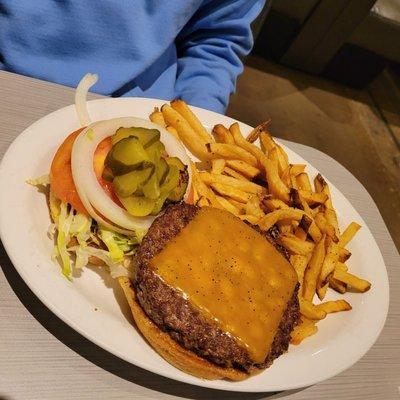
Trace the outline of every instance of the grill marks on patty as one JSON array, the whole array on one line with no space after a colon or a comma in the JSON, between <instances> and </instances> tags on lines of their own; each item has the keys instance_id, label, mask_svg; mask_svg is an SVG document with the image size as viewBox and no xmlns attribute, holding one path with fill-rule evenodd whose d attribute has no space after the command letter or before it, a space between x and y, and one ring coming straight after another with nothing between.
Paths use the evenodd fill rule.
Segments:
<instances>
[{"instance_id":1,"label":"grill marks on patty","mask_svg":"<svg viewBox=\"0 0 400 400\"><path fill-rule=\"evenodd\" d=\"M159 276L149 267L150 260L164 248L166 244L184 228L196 214L199 208L185 203L169 206L163 215L159 216L153 223L143 240L137 254L137 270L134 284L138 300L148 317L161 329L169 333L171 337L183 346L188 349L220 366L238 368L246 371L255 365L244 348L240 346L234 338L221 330L218 326L207 319L174 289L163 282ZM256 366L261 367L269 366L273 360L287 350L290 339L290 334L299 319L299 307L296 288L283 316L273 342L270 353L264 363ZM276 232L261 232L255 228L272 243L276 246L273 236ZM287 251L283 251L284 256L288 257ZM282 251L282 247L277 249Z\"/></svg>"}]
</instances>

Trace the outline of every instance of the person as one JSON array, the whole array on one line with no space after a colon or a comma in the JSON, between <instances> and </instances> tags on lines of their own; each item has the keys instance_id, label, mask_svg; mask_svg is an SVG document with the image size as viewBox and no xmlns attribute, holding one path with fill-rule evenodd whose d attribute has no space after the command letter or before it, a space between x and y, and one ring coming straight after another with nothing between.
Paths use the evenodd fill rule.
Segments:
<instances>
[{"instance_id":1,"label":"person","mask_svg":"<svg viewBox=\"0 0 400 400\"><path fill-rule=\"evenodd\" d=\"M138 96L164 99L181 98L190 104L219 112L225 111L230 95L234 90L237 76L243 71L242 58L250 52L253 42L250 25L263 8L265 0L177 0L173 1L149 0L34 0L0 0L0 69L74 87L87 72L98 73L100 80L91 90L104 95L115 96Z\"/></svg>"}]
</instances>

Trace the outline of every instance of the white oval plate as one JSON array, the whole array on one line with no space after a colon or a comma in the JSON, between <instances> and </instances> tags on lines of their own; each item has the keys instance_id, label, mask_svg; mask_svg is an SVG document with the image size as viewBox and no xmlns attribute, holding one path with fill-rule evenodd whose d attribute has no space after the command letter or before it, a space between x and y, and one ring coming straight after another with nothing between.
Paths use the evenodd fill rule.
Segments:
<instances>
[{"instance_id":1,"label":"white oval plate","mask_svg":"<svg viewBox=\"0 0 400 400\"><path fill-rule=\"evenodd\" d=\"M133 327L129 309L119 287L104 273L99 273L97 269L85 268L81 276L70 282L62 276L58 265L51 261L52 245L46 234L50 221L44 196L24 181L48 173L52 158L59 145L68 134L79 127L74 107L69 106L50 114L31 125L10 146L0 166L0 235L6 250L16 269L30 288L48 308L74 329L90 340L108 351L133 364L166 377L196 385L224 390L250 392L278 391L299 388L319 382L340 373L361 358L374 343L383 327L388 310L389 294L387 272L379 249L368 227L346 198L331 183L331 190L342 228L353 220L360 223L363 227L348 247L353 254L348 263L351 270L372 282L372 289L365 294L349 293L339 296L330 289L328 299L343 297L351 303L354 310L330 315L318 324L319 332L298 346L290 346L289 352L276 360L271 367L260 374L242 382L208 381L199 379L184 373L167 363L150 347ZM133 116L147 118L155 106L163 104L161 100L136 98L108 99L89 101L88 108L93 121L123 116ZM195 111L204 124L210 127L217 123L231 124L234 120L206 110L196 108ZM285 148L292 163L307 163L302 158L289 149ZM308 171L313 178L318 171L308 164ZM242 132L247 133L252 128L241 123Z\"/></svg>"}]
</instances>

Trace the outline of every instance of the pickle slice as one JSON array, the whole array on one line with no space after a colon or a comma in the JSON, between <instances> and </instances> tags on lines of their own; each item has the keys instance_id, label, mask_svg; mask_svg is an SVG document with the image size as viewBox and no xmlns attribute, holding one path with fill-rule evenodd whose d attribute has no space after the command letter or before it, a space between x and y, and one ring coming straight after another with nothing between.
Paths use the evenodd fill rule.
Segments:
<instances>
[{"instance_id":1,"label":"pickle slice","mask_svg":"<svg viewBox=\"0 0 400 400\"><path fill-rule=\"evenodd\" d=\"M121 140L113 146L111 150L108 154L105 161L105 165L110 168L114 175L121 175L140 168L144 168L153 165L153 161L149 157L139 140L135 137L128 137Z\"/></svg>"},{"instance_id":2,"label":"pickle slice","mask_svg":"<svg viewBox=\"0 0 400 400\"><path fill-rule=\"evenodd\" d=\"M163 183L168 173L169 169L169 167L165 159L164 158L160 158L160 159L156 166L156 171L158 180L160 185Z\"/></svg>"},{"instance_id":3,"label":"pickle slice","mask_svg":"<svg viewBox=\"0 0 400 400\"><path fill-rule=\"evenodd\" d=\"M126 209L131 215L140 217L142 216L146 216L150 214L154 208L156 200L149 199L145 197L139 196L130 196L128 197L119 197L119 199L123 205Z\"/></svg>"},{"instance_id":4,"label":"pickle slice","mask_svg":"<svg viewBox=\"0 0 400 400\"><path fill-rule=\"evenodd\" d=\"M156 202L152 211L153 216L154 215L158 214L161 210L165 201L171 192L177 185L179 182L179 174L180 176L179 169L174 165L170 165L169 170L164 182L160 187L160 195Z\"/></svg>"},{"instance_id":5,"label":"pickle slice","mask_svg":"<svg viewBox=\"0 0 400 400\"><path fill-rule=\"evenodd\" d=\"M142 187L143 195L147 198L157 200L160 195L160 191L159 182L157 177L157 173L154 171L151 176L147 181Z\"/></svg>"},{"instance_id":6,"label":"pickle slice","mask_svg":"<svg viewBox=\"0 0 400 400\"><path fill-rule=\"evenodd\" d=\"M131 195L137 191L137 189L148 181L153 172L154 168L150 167L140 170L135 170L125 174L121 175L115 177L113 181L114 189L118 196L126 197Z\"/></svg>"},{"instance_id":7,"label":"pickle slice","mask_svg":"<svg viewBox=\"0 0 400 400\"><path fill-rule=\"evenodd\" d=\"M186 191L188 184L187 167L179 158L175 157L170 157L165 160L170 166L173 165L177 167L179 171L179 179L177 184L173 190L170 193L167 198L172 201L180 201L183 197Z\"/></svg>"},{"instance_id":8,"label":"pickle slice","mask_svg":"<svg viewBox=\"0 0 400 400\"><path fill-rule=\"evenodd\" d=\"M149 147L152 144L160 140L160 134L159 130L155 129L150 129L139 127L134 127L126 128L120 127L112 137L112 143L113 145L125 138L133 136L137 138L143 146L145 148Z\"/></svg>"}]
</instances>

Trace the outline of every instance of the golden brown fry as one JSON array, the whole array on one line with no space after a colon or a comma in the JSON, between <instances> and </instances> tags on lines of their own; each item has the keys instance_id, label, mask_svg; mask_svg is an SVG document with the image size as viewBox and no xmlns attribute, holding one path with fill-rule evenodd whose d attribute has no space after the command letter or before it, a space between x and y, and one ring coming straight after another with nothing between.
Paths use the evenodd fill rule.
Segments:
<instances>
[{"instance_id":1,"label":"golden brown fry","mask_svg":"<svg viewBox=\"0 0 400 400\"><path fill-rule=\"evenodd\" d=\"M323 262L325 255L325 234L320 241L316 244L312 255L309 263L305 272L304 284L303 289L303 295L304 299L311 301L313 298L316 291L318 278L320 274Z\"/></svg>"},{"instance_id":2,"label":"golden brown fry","mask_svg":"<svg viewBox=\"0 0 400 400\"><path fill-rule=\"evenodd\" d=\"M310 319L315 320L320 320L325 318L327 313L324 309L319 308L310 301L307 300L301 297L299 297L299 301L300 309L301 314Z\"/></svg>"},{"instance_id":3,"label":"golden brown fry","mask_svg":"<svg viewBox=\"0 0 400 400\"><path fill-rule=\"evenodd\" d=\"M164 127L165 125L165 123L163 115L158 108L159 107L154 107L154 109L152 113L151 113L149 117L150 121L151 121L156 124Z\"/></svg>"},{"instance_id":4,"label":"golden brown fry","mask_svg":"<svg viewBox=\"0 0 400 400\"><path fill-rule=\"evenodd\" d=\"M304 164L291 164L290 167L290 174L294 176L295 177L300 174L304 172L306 165Z\"/></svg>"},{"instance_id":5,"label":"golden brown fry","mask_svg":"<svg viewBox=\"0 0 400 400\"><path fill-rule=\"evenodd\" d=\"M344 311L348 311L352 309L351 305L346 301L344 300L336 300L334 301L329 301L319 304L315 306L317 309L325 311L328 315L328 313L332 313Z\"/></svg>"},{"instance_id":6,"label":"golden brown fry","mask_svg":"<svg viewBox=\"0 0 400 400\"><path fill-rule=\"evenodd\" d=\"M265 215L260 206L260 200L259 196L255 195L253 195L246 204L245 210L245 214L252 215L256 216L259 219L263 217Z\"/></svg>"},{"instance_id":7,"label":"golden brown fry","mask_svg":"<svg viewBox=\"0 0 400 400\"><path fill-rule=\"evenodd\" d=\"M322 239L322 234L320 230L312 218L311 218L307 215L303 215L299 225L304 231L310 235L314 242L318 242Z\"/></svg>"},{"instance_id":8,"label":"golden brown fry","mask_svg":"<svg viewBox=\"0 0 400 400\"><path fill-rule=\"evenodd\" d=\"M347 261L351 256L351 252L348 250L344 248L340 248L339 253L339 261L343 263Z\"/></svg>"},{"instance_id":9,"label":"golden brown fry","mask_svg":"<svg viewBox=\"0 0 400 400\"><path fill-rule=\"evenodd\" d=\"M324 193L315 193L310 191L304 190L298 190L298 191L300 195L309 205L322 204L327 200L328 196Z\"/></svg>"},{"instance_id":10,"label":"golden brown fry","mask_svg":"<svg viewBox=\"0 0 400 400\"><path fill-rule=\"evenodd\" d=\"M279 170L282 175L286 170L290 169L289 164L288 157L286 153L280 145L276 143L276 147L278 151L278 158Z\"/></svg>"},{"instance_id":11,"label":"golden brown fry","mask_svg":"<svg viewBox=\"0 0 400 400\"><path fill-rule=\"evenodd\" d=\"M216 124L218 125L215 125L212 132L217 142L221 143L230 144L235 144L235 142L230 132L225 126L221 124Z\"/></svg>"},{"instance_id":12,"label":"golden brown fry","mask_svg":"<svg viewBox=\"0 0 400 400\"><path fill-rule=\"evenodd\" d=\"M340 233L338 223L336 212L333 208L329 208L328 205L325 209L325 217L327 221L327 223L333 227L335 232L336 237L339 237Z\"/></svg>"},{"instance_id":13,"label":"golden brown fry","mask_svg":"<svg viewBox=\"0 0 400 400\"><path fill-rule=\"evenodd\" d=\"M329 288L330 287L339 293L344 294L347 290L347 285L344 283L336 279L332 276L329 276L328 280L329 284Z\"/></svg>"},{"instance_id":14,"label":"golden brown fry","mask_svg":"<svg viewBox=\"0 0 400 400\"><path fill-rule=\"evenodd\" d=\"M225 167L225 160L223 159L213 159L211 162L212 166L211 168L211 172L214 174L222 174L223 171Z\"/></svg>"},{"instance_id":15,"label":"golden brown fry","mask_svg":"<svg viewBox=\"0 0 400 400\"><path fill-rule=\"evenodd\" d=\"M259 137L261 133L262 132L266 132L271 120L267 120L269 121L264 122L256 127L250 132L246 138L247 141L251 143L255 142Z\"/></svg>"},{"instance_id":16,"label":"golden brown fry","mask_svg":"<svg viewBox=\"0 0 400 400\"><path fill-rule=\"evenodd\" d=\"M323 262L320 274L318 279L317 288L321 288L326 286L328 282L328 275L332 274L338 261L339 255L339 246L331 240L326 250L326 255ZM324 297L324 289L317 291L318 296L321 301Z\"/></svg>"},{"instance_id":17,"label":"golden brown fry","mask_svg":"<svg viewBox=\"0 0 400 400\"><path fill-rule=\"evenodd\" d=\"M266 153L268 153L268 151L276 147L276 145L272 137L267 131L264 131L260 133L260 141L262 150Z\"/></svg>"},{"instance_id":18,"label":"golden brown fry","mask_svg":"<svg viewBox=\"0 0 400 400\"><path fill-rule=\"evenodd\" d=\"M261 219L259 224L262 230L267 230L271 228L271 227L279 221L285 219L293 219L299 221L302 217L304 215L304 211L287 207L289 208L284 208L276 210L271 212Z\"/></svg>"},{"instance_id":19,"label":"golden brown fry","mask_svg":"<svg viewBox=\"0 0 400 400\"><path fill-rule=\"evenodd\" d=\"M262 202L263 206L270 212L284 208L288 209L289 207L286 203L281 200L277 199L271 199L265 198L267 199L263 199Z\"/></svg>"},{"instance_id":20,"label":"golden brown fry","mask_svg":"<svg viewBox=\"0 0 400 400\"><path fill-rule=\"evenodd\" d=\"M253 155L242 148L238 146L232 144L218 143L207 143L206 147L209 154L209 158L225 158L234 160L235 159L240 159L253 166L257 168L257 159Z\"/></svg>"},{"instance_id":21,"label":"golden brown fry","mask_svg":"<svg viewBox=\"0 0 400 400\"><path fill-rule=\"evenodd\" d=\"M281 234L293 234L293 228L291 223L286 221L279 221L278 220L277 225Z\"/></svg>"},{"instance_id":22,"label":"golden brown fry","mask_svg":"<svg viewBox=\"0 0 400 400\"><path fill-rule=\"evenodd\" d=\"M236 122L230 126L229 130L233 137L236 144L245 150L253 155L256 159L260 161L261 158L265 157L264 153L262 152L260 148L249 142L241 135L239 124Z\"/></svg>"},{"instance_id":23,"label":"golden brown fry","mask_svg":"<svg viewBox=\"0 0 400 400\"><path fill-rule=\"evenodd\" d=\"M176 110L187 122L196 133L198 137L200 137L205 143L214 141L211 136L194 113L191 110L187 104L183 100L177 99L170 102L172 108Z\"/></svg>"},{"instance_id":24,"label":"golden brown fry","mask_svg":"<svg viewBox=\"0 0 400 400\"><path fill-rule=\"evenodd\" d=\"M227 198L226 200L230 202L233 205L239 210L239 214L246 214L246 208L245 210L246 205L245 203L239 202L231 198Z\"/></svg>"},{"instance_id":25,"label":"golden brown fry","mask_svg":"<svg viewBox=\"0 0 400 400\"><path fill-rule=\"evenodd\" d=\"M310 181L307 173L303 172L297 175L296 178L297 185L300 190L304 190L310 192L312 191Z\"/></svg>"},{"instance_id":26,"label":"golden brown fry","mask_svg":"<svg viewBox=\"0 0 400 400\"><path fill-rule=\"evenodd\" d=\"M199 197L205 197L213 207L218 208L222 208L221 204L218 201L213 191L200 179L199 174L194 163L191 163L192 174L192 178L193 184L196 189L198 193Z\"/></svg>"},{"instance_id":27,"label":"golden brown fry","mask_svg":"<svg viewBox=\"0 0 400 400\"><path fill-rule=\"evenodd\" d=\"M310 242L302 240L293 235L286 234L278 236L277 242L287 249L289 251L294 254L304 255L305 256L312 252L314 248L314 244Z\"/></svg>"},{"instance_id":28,"label":"golden brown fry","mask_svg":"<svg viewBox=\"0 0 400 400\"><path fill-rule=\"evenodd\" d=\"M218 201L222 206L224 208L228 211L235 215L239 216L239 210L233 204L223 197L218 195L216 195L216 197Z\"/></svg>"},{"instance_id":29,"label":"golden brown fry","mask_svg":"<svg viewBox=\"0 0 400 400\"><path fill-rule=\"evenodd\" d=\"M277 198L287 203L289 202L289 190L287 186L283 183L279 176L278 171L275 165L269 159L265 157L261 162L266 174L266 179L268 183L268 188L270 193L274 194Z\"/></svg>"},{"instance_id":30,"label":"golden brown fry","mask_svg":"<svg viewBox=\"0 0 400 400\"><path fill-rule=\"evenodd\" d=\"M243 203L247 203L251 197L252 195L249 193L228 185L226 185L219 183L211 183L210 185L214 190L220 194L220 195L229 197L235 200Z\"/></svg>"},{"instance_id":31,"label":"golden brown fry","mask_svg":"<svg viewBox=\"0 0 400 400\"><path fill-rule=\"evenodd\" d=\"M226 165L231 168L245 176L249 179L251 179L255 177L261 173L261 171L257 168L241 160L226 160Z\"/></svg>"},{"instance_id":32,"label":"golden brown fry","mask_svg":"<svg viewBox=\"0 0 400 400\"><path fill-rule=\"evenodd\" d=\"M321 286L317 286L317 292L316 290L319 299L321 300L325 298L327 292L328 286L329 288L329 284L328 282Z\"/></svg>"},{"instance_id":33,"label":"golden brown fry","mask_svg":"<svg viewBox=\"0 0 400 400\"><path fill-rule=\"evenodd\" d=\"M198 137L196 133L185 119L175 110L170 106L168 104L164 104L161 110L166 123L170 125L176 129L180 138L184 144L194 156L198 158L203 161L212 158L206 147L206 142L202 139Z\"/></svg>"},{"instance_id":34,"label":"golden brown fry","mask_svg":"<svg viewBox=\"0 0 400 400\"><path fill-rule=\"evenodd\" d=\"M362 279L354 275L344 271L337 269L335 269L333 275L334 278L342 282L347 284L347 285L360 292L365 292L369 290L371 286L370 282L364 279Z\"/></svg>"},{"instance_id":35,"label":"golden brown fry","mask_svg":"<svg viewBox=\"0 0 400 400\"><path fill-rule=\"evenodd\" d=\"M201 207L210 206L210 202L209 201L206 197L202 196L198 199L198 200L196 204L197 206Z\"/></svg>"},{"instance_id":36,"label":"golden brown fry","mask_svg":"<svg viewBox=\"0 0 400 400\"><path fill-rule=\"evenodd\" d=\"M234 187L248 193L255 194L260 194L264 192L264 188L261 186L249 181L245 181L231 177L223 175L214 174L207 172L201 172L199 175L203 182L209 185L213 183L217 183Z\"/></svg>"},{"instance_id":37,"label":"golden brown fry","mask_svg":"<svg viewBox=\"0 0 400 400\"><path fill-rule=\"evenodd\" d=\"M308 260L306 256L298 255L291 255L290 258L290 262L297 274L298 278L298 282L300 283L299 292L300 293L302 293L302 289L304 276L305 268L306 270Z\"/></svg>"},{"instance_id":38,"label":"golden brown fry","mask_svg":"<svg viewBox=\"0 0 400 400\"><path fill-rule=\"evenodd\" d=\"M278 173L279 176L280 174L279 164L278 155L278 151L276 147L274 147L268 151L268 158L273 164Z\"/></svg>"},{"instance_id":39,"label":"golden brown fry","mask_svg":"<svg viewBox=\"0 0 400 400\"><path fill-rule=\"evenodd\" d=\"M315 321L312 321L306 318L302 317L300 322L293 330L291 334L291 341L290 343L294 345L298 345L305 339L317 333L318 329L315 323Z\"/></svg>"},{"instance_id":40,"label":"golden brown fry","mask_svg":"<svg viewBox=\"0 0 400 400\"><path fill-rule=\"evenodd\" d=\"M361 227L362 226L355 222L351 222L349 225L341 235L339 239L339 243L338 243L340 247L345 247L352 239Z\"/></svg>"},{"instance_id":41,"label":"golden brown fry","mask_svg":"<svg viewBox=\"0 0 400 400\"><path fill-rule=\"evenodd\" d=\"M292 182L290 172L290 167L287 167L283 172L281 176L281 180L286 184L286 186L290 187L292 186Z\"/></svg>"},{"instance_id":42,"label":"golden brown fry","mask_svg":"<svg viewBox=\"0 0 400 400\"><path fill-rule=\"evenodd\" d=\"M314 220L318 227L322 233L326 233L327 236L331 238L334 242L338 242L339 239L336 235L335 229L332 225L328 224L326 219L323 213L319 213L315 215Z\"/></svg>"},{"instance_id":43,"label":"golden brown fry","mask_svg":"<svg viewBox=\"0 0 400 400\"><path fill-rule=\"evenodd\" d=\"M241 180L248 181L248 179L243 175L233 169L229 167L224 167L223 172L224 174L235 178Z\"/></svg>"},{"instance_id":44,"label":"golden brown fry","mask_svg":"<svg viewBox=\"0 0 400 400\"><path fill-rule=\"evenodd\" d=\"M338 261L335 266L335 269L340 270L346 272L348 271L348 269L347 265L343 263Z\"/></svg>"}]
</instances>

